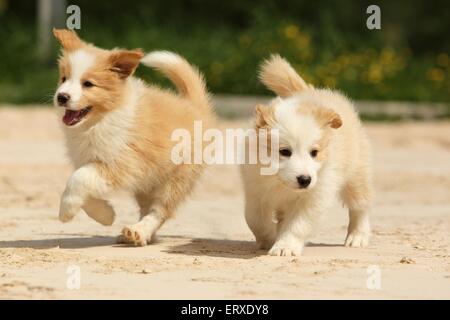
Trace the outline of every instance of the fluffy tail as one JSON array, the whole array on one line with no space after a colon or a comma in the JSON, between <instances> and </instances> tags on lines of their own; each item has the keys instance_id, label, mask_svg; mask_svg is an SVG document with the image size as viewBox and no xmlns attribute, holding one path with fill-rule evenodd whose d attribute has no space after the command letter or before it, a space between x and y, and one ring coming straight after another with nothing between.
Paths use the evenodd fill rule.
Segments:
<instances>
[{"instance_id":1,"label":"fluffy tail","mask_svg":"<svg viewBox=\"0 0 450 320\"><path fill-rule=\"evenodd\" d=\"M144 56L140 61L145 65L154 68L160 71L173 82L180 94L189 99L206 111L210 109L209 95L202 75L198 70L198 69L191 65L182 57L172 52L166 51L154 51Z\"/></svg>"},{"instance_id":2,"label":"fluffy tail","mask_svg":"<svg viewBox=\"0 0 450 320\"><path fill-rule=\"evenodd\" d=\"M286 60L277 54L270 57L270 58L262 63L259 75L259 79L266 87L274 92L281 97L288 97L297 92L299 92L313 87L307 84L298 74Z\"/></svg>"}]
</instances>

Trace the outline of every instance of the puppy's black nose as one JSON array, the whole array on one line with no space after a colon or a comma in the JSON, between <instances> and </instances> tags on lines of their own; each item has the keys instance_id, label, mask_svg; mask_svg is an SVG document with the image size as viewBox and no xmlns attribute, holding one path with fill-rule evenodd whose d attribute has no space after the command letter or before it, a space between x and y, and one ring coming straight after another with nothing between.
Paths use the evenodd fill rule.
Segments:
<instances>
[{"instance_id":1,"label":"puppy's black nose","mask_svg":"<svg viewBox=\"0 0 450 320\"><path fill-rule=\"evenodd\" d=\"M299 183L300 188L305 188L309 186L311 182L311 176L301 175L297 177L298 185Z\"/></svg>"},{"instance_id":2,"label":"puppy's black nose","mask_svg":"<svg viewBox=\"0 0 450 320\"><path fill-rule=\"evenodd\" d=\"M61 106L65 106L70 99L70 95L66 93L59 93L57 96L57 100L59 105Z\"/></svg>"}]
</instances>

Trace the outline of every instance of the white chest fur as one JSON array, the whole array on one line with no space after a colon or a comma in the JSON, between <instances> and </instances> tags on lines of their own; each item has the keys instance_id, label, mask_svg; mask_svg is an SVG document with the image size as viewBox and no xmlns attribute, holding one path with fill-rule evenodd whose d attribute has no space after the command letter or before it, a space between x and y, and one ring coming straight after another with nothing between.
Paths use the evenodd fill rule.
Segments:
<instances>
[{"instance_id":1,"label":"white chest fur","mask_svg":"<svg viewBox=\"0 0 450 320\"><path fill-rule=\"evenodd\" d=\"M134 89L127 102L122 106L110 112L105 113L101 120L92 127L86 128L82 125L76 128L64 127L68 154L75 167L78 168L90 162L99 161L109 164L114 164L120 155L127 151L130 134L130 129L133 125L134 121L136 103L138 99L138 93Z\"/></svg>"}]
</instances>

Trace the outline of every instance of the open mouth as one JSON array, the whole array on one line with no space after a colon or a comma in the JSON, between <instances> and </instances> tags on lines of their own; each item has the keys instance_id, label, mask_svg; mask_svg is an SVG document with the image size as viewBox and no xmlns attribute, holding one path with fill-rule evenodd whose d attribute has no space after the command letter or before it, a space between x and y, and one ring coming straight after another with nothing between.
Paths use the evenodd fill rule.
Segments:
<instances>
[{"instance_id":1,"label":"open mouth","mask_svg":"<svg viewBox=\"0 0 450 320\"><path fill-rule=\"evenodd\" d=\"M93 107L89 106L80 110L70 110L66 109L65 113L62 120L68 126L72 126L78 123L89 113L92 108Z\"/></svg>"}]
</instances>

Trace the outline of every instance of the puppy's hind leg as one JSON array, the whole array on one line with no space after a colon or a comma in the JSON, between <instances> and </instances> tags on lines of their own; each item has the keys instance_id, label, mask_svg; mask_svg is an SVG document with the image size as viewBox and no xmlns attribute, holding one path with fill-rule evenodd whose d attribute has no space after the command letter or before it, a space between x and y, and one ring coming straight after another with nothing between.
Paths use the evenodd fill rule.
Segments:
<instances>
[{"instance_id":1,"label":"puppy's hind leg","mask_svg":"<svg viewBox=\"0 0 450 320\"><path fill-rule=\"evenodd\" d=\"M147 200L151 202L141 201L138 198L138 203L141 202L141 219L138 223L125 227L122 231L122 235L124 242L133 244L139 246L144 246L150 243L155 233L166 220L173 215L174 211L178 205L190 192L196 179L200 172L193 168L186 169L180 168L178 172L174 172L170 179L164 185L159 187L151 193L152 199L148 196Z\"/></svg>"},{"instance_id":2,"label":"puppy's hind leg","mask_svg":"<svg viewBox=\"0 0 450 320\"><path fill-rule=\"evenodd\" d=\"M141 240L141 235L133 230L133 225L127 227L122 230L122 234L118 236L117 241L119 243L134 244L143 245L147 244L148 240L144 243L138 243L143 240ZM152 199L150 195L146 193L138 193L134 195L139 207L140 215L140 220L142 220L146 215L150 214L150 208L152 203Z\"/></svg>"},{"instance_id":3,"label":"puppy's hind leg","mask_svg":"<svg viewBox=\"0 0 450 320\"><path fill-rule=\"evenodd\" d=\"M167 208L157 205L151 207L147 215L143 216L139 222L132 225L127 226L123 228L121 237L119 235L119 242L125 243L132 244L136 246L144 246L150 243L155 233L165 221L171 215Z\"/></svg>"},{"instance_id":4,"label":"puppy's hind leg","mask_svg":"<svg viewBox=\"0 0 450 320\"><path fill-rule=\"evenodd\" d=\"M342 198L345 204L349 209L349 222L347 236L345 242L345 246L354 247L366 247L369 243L370 234L371 232L369 215L373 194L370 173L362 171L357 175L355 175L353 179L346 184L342 192Z\"/></svg>"}]
</instances>

